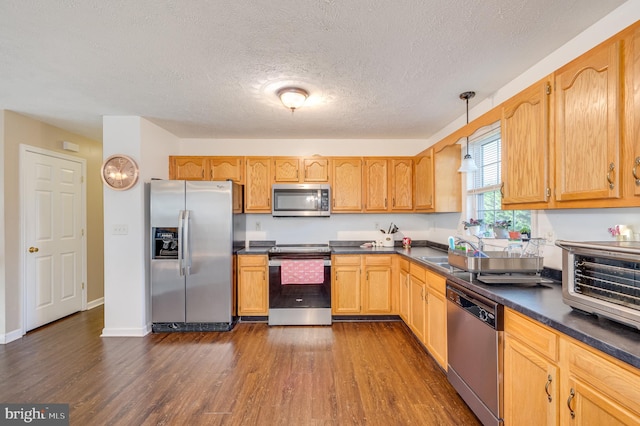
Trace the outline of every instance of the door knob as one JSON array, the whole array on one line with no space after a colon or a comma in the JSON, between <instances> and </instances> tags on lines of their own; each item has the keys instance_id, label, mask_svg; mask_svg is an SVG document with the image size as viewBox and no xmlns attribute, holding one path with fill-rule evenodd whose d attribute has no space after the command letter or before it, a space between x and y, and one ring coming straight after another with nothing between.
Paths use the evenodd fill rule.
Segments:
<instances>
[{"instance_id":1,"label":"door knob","mask_svg":"<svg viewBox=\"0 0 640 426\"><path fill-rule=\"evenodd\" d=\"M36 247L31 247L27 250L31 253L37 252L40 250Z\"/></svg>"}]
</instances>

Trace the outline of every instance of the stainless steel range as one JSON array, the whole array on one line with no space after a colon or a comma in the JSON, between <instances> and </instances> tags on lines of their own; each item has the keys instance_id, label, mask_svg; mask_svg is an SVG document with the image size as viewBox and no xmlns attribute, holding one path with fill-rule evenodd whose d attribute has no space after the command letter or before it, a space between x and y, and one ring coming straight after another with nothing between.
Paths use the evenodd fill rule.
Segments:
<instances>
[{"instance_id":1,"label":"stainless steel range","mask_svg":"<svg viewBox=\"0 0 640 426\"><path fill-rule=\"evenodd\" d=\"M269 250L269 325L330 325L332 321L331 314L331 248L327 245L278 245Z\"/></svg>"}]
</instances>

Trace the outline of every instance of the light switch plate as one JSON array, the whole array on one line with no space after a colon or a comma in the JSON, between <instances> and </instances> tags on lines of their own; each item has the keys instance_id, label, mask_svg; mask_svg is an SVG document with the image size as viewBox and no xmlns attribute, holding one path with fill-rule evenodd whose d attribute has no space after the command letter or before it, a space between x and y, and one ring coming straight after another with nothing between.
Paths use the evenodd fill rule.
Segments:
<instances>
[{"instance_id":1,"label":"light switch plate","mask_svg":"<svg viewBox=\"0 0 640 426\"><path fill-rule=\"evenodd\" d=\"M128 225L124 224L115 224L117 225L113 225L112 232L113 235L128 235Z\"/></svg>"}]
</instances>

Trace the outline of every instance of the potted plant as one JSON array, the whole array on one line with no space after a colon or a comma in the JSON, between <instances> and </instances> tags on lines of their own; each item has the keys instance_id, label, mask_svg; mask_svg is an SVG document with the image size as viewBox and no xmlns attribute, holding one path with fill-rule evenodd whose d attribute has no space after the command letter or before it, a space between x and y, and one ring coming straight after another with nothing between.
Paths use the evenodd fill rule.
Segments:
<instances>
[{"instance_id":1,"label":"potted plant","mask_svg":"<svg viewBox=\"0 0 640 426\"><path fill-rule=\"evenodd\" d=\"M522 236L526 238L531 238L531 230L529 226L525 225L523 225L520 229L520 231L519 231Z\"/></svg>"},{"instance_id":2,"label":"potted plant","mask_svg":"<svg viewBox=\"0 0 640 426\"><path fill-rule=\"evenodd\" d=\"M491 226L493 229L495 238L509 238L508 230L511 226L512 223L511 220L496 220Z\"/></svg>"},{"instance_id":3,"label":"potted plant","mask_svg":"<svg viewBox=\"0 0 640 426\"><path fill-rule=\"evenodd\" d=\"M462 221L463 227L464 225L464 230L466 230L468 235L478 235L480 227L483 223L483 219L474 219L472 218L468 220L470 221Z\"/></svg>"}]
</instances>

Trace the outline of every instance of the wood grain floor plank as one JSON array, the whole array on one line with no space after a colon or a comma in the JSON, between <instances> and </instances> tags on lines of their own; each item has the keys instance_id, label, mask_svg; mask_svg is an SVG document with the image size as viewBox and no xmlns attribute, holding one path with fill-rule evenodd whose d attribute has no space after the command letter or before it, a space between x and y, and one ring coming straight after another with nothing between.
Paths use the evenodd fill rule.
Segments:
<instances>
[{"instance_id":1,"label":"wood grain floor plank","mask_svg":"<svg viewBox=\"0 0 640 426\"><path fill-rule=\"evenodd\" d=\"M69 317L29 333L20 340L0 346L0 401L19 403L70 403L71 425L101 424L110 425L300 425L304 426L355 425L480 425L477 419L449 384L444 373L401 322L336 322L332 326L290 327L271 327L262 323L240 323L231 332L211 333L175 333L153 334L141 338L101 337L103 309L96 308Z\"/></svg>"}]
</instances>

